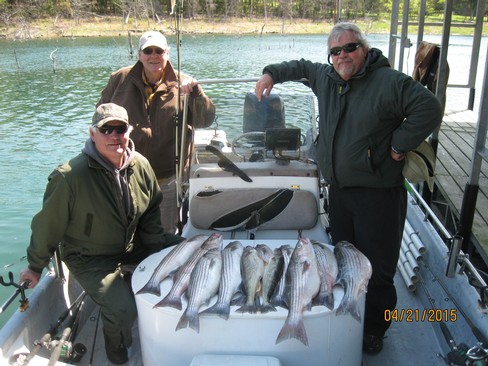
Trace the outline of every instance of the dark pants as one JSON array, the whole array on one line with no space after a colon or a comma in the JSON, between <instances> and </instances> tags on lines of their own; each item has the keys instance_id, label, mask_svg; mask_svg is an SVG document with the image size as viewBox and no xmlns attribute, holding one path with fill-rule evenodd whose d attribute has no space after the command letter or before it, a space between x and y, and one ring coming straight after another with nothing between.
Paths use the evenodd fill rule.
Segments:
<instances>
[{"instance_id":1,"label":"dark pants","mask_svg":"<svg viewBox=\"0 0 488 366\"><path fill-rule=\"evenodd\" d=\"M379 336L383 336L390 324L384 318L384 311L388 309L393 310L398 302L393 280L397 265L406 215L407 203L407 194L404 186L392 188L343 188L331 187L329 194L329 215L332 240L334 244L344 240L354 244L371 262L373 271L368 286L368 291L366 297L364 333Z\"/></svg>"},{"instance_id":2,"label":"dark pants","mask_svg":"<svg viewBox=\"0 0 488 366\"><path fill-rule=\"evenodd\" d=\"M137 317L137 310L134 295L128 284L121 276L120 269L120 264L137 264L150 255L168 246L175 245L184 238L168 235L172 240L163 245L147 247L143 246L135 246L132 252L119 256L99 256L71 255L63 259L74 277L80 284L86 292L101 308L101 315L103 323L103 331L106 341L111 343L116 347L121 344L130 347L132 343L132 327Z\"/></svg>"}]
</instances>

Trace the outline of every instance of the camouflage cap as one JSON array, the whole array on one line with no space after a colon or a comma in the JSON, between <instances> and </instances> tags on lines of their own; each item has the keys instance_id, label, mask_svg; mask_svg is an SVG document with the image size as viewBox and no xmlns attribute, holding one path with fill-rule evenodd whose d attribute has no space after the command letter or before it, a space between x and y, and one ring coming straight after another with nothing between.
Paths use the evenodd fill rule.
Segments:
<instances>
[{"instance_id":1,"label":"camouflage cap","mask_svg":"<svg viewBox=\"0 0 488 366\"><path fill-rule=\"evenodd\" d=\"M107 104L102 104L97 107L92 119L92 125L97 127L101 127L106 123L110 121L120 121L129 124L128 119L128 115L126 109L116 104L112 103L105 103Z\"/></svg>"}]
</instances>

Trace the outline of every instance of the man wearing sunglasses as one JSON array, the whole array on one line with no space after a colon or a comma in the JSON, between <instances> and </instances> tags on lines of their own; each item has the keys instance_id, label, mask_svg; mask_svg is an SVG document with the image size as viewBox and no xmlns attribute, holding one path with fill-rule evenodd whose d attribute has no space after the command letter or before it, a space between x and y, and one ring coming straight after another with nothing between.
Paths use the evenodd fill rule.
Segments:
<instances>
[{"instance_id":1,"label":"man wearing sunglasses","mask_svg":"<svg viewBox=\"0 0 488 366\"><path fill-rule=\"evenodd\" d=\"M113 103L101 104L96 110L89 132L90 136L80 154L57 168L51 173L44 196L42 210L33 217L31 242L27 250L28 268L20 273L20 283L30 280L30 289L37 284L43 270L48 264L55 251L59 248L62 260L66 263L71 273L89 295L101 308L107 357L113 364L124 364L128 359L128 348L132 343L131 330L137 316L137 311L133 293L127 282L121 275L121 264L135 265L151 254L182 241L181 237L171 234L165 234L161 224L159 207L162 196L156 177L147 159L134 150L134 145L129 136L132 129L125 109Z\"/></svg>"},{"instance_id":2,"label":"man wearing sunglasses","mask_svg":"<svg viewBox=\"0 0 488 366\"><path fill-rule=\"evenodd\" d=\"M385 310L396 308L397 296L393 281L398 260L407 207L407 195L402 174L405 154L414 149L438 127L442 119L442 113L439 101L432 93L410 77L390 67L388 60L380 50L370 47L366 38L356 25L349 23L337 23L328 36L329 64L315 63L304 59L266 66L255 88L258 99L268 96L275 83L307 79L306 83L317 97L319 112L319 135L317 139L317 161L321 174L329 185L328 210L332 242L349 241L367 256L372 265L373 273L368 285L364 321L363 351L374 354L382 351L384 335L390 325L384 318Z\"/></svg>"},{"instance_id":3,"label":"man wearing sunglasses","mask_svg":"<svg viewBox=\"0 0 488 366\"><path fill-rule=\"evenodd\" d=\"M185 94L189 94L188 127L186 141L185 156L178 158L187 164L192 140L191 129L211 126L215 116L215 108L212 102L193 78L187 75L179 75L170 61L170 49L163 34L157 31L148 31L140 37L138 51L138 60L135 65L123 68L113 73L110 77L107 85L103 90L97 105L109 102L116 103L126 108L130 122L134 129L131 136L135 144L135 148L148 159L156 174L163 194L163 201L161 206L163 225L166 231L174 234L178 219L176 189L176 136L182 137L183 97L177 98ZM179 119L178 124L176 118L177 110ZM182 151L179 145L177 152ZM177 133L176 125L180 126Z\"/></svg>"}]
</instances>

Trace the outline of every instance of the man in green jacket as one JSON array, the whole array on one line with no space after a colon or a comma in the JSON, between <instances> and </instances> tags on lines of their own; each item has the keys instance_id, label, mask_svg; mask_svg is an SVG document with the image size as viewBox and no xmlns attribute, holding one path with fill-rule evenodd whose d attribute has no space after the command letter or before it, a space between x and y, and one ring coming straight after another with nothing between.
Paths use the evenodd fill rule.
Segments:
<instances>
[{"instance_id":1,"label":"man in green jacket","mask_svg":"<svg viewBox=\"0 0 488 366\"><path fill-rule=\"evenodd\" d=\"M204 92L201 86L192 77L178 73L170 61L170 48L164 35L157 31L147 31L140 37L138 51L138 60L134 65L122 68L112 73L97 105L112 102L124 107L128 112L130 123L134 129L131 136L135 144L136 150L147 158L154 170L163 193L163 199L161 207L163 225L166 232L176 232L178 218L176 184L176 165L183 161L186 167L192 140L191 128L201 128L211 126L215 117L215 108L211 100ZM182 132L183 94L188 94L188 129ZM181 142L182 133L186 133L186 144L181 157ZM180 141L176 141L179 135Z\"/></svg>"},{"instance_id":2,"label":"man in green jacket","mask_svg":"<svg viewBox=\"0 0 488 366\"><path fill-rule=\"evenodd\" d=\"M181 237L171 234L165 234L161 225L159 205L162 197L155 175L147 159L135 151L133 142L129 137L132 128L129 124L127 112L124 108L112 103L100 105L96 110L89 131L90 137L79 155L56 168L49 177L42 208L33 218L31 226L32 232L30 245L27 249L28 267L20 273L20 282L30 281L30 289L37 284L43 270L58 247L62 258L75 278L101 309L106 350L108 359L115 364L124 364L128 360L127 347L131 347L132 339L131 330L137 314L134 296L129 286L121 276L120 265L138 263L149 255L182 241Z\"/></svg>"},{"instance_id":3,"label":"man in green jacket","mask_svg":"<svg viewBox=\"0 0 488 366\"><path fill-rule=\"evenodd\" d=\"M344 240L352 243L367 256L372 265L373 273L368 286L364 324L363 351L371 353L379 353L383 346L383 337L390 324L384 317L384 310L396 308L397 296L393 281L398 260L407 207L407 195L402 174L405 154L414 149L440 125L442 118L441 106L438 100L432 93L410 77L391 68L386 57L377 49L371 48L360 29L352 23L337 23L328 37L329 61L332 65L311 62L304 59L266 66L255 88L258 99L268 96L275 83L307 79L306 83L317 96L319 112L319 135L317 139L317 159L321 174L329 185L329 200L328 204L331 234L333 244Z\"/></svg>"}]
</instances>

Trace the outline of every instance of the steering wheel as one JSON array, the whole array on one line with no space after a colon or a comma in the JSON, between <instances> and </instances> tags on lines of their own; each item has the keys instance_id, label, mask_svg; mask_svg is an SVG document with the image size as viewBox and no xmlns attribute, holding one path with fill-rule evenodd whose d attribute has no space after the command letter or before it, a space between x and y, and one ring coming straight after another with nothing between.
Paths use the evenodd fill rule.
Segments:
<instances>
[{"instance_id":1,"label":"steering wheel","mask_svg":"<svg viewBox=\"0 0 488 366\"><path fill-rule=\"evenodd\" d=\"M266 152L265 143L265 139L266 133L258 131L249 132L240 134L234 138L231 144L231 149L233 154L240 158L244 160L249 160L253 156L260 155L264 158Z\"/></svg>"}]
</instances>

